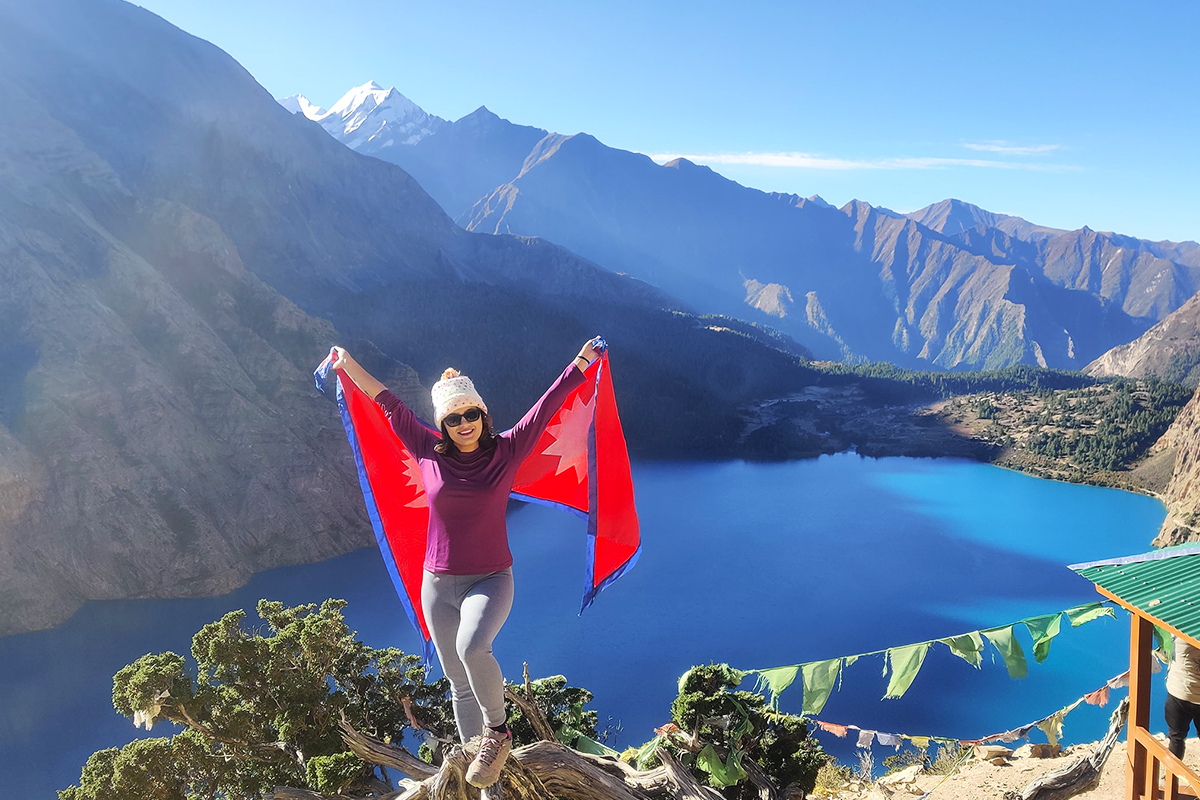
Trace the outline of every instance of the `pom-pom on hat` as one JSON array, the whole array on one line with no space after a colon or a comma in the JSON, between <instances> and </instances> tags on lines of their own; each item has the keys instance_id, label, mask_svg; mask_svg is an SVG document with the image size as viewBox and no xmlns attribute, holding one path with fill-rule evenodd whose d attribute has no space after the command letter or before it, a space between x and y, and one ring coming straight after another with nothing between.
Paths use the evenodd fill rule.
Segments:
<instances>
[{"instance_id":1,"label":"pom-pom on hat","mask_svg":"<svg viewBox=\"0 0 1200 800\"><path fill-rule=\"evenodd\" d=\"M448 415L467 408L476 407L487 413L488 409L470 379L453 368L447 368L443 373L441 379L434 384L431 391L432 402L435 410L435 426L440 429L444 418Z\"/></svg>"}]
</instances>

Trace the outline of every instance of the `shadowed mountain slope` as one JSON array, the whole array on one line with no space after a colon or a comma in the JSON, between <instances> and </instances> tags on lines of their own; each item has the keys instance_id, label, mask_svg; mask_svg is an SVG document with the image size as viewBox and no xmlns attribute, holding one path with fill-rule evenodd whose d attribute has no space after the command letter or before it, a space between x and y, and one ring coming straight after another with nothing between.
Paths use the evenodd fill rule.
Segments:
<instances>
[{"instance_id":1,"label":"shadowed mountain slope","mask_svg":"<svg viewBox=\"0 0 1200 800\"><path fill-rule=\"evenodd\" d=\"M471 234L454 224L405 171L338 145L316 124L283 110L231 57L141 9L117 0L0 0L0 102L22 111L0 119L0 276L0 327L11 355L0 367L0 635L56 623L88 599L206 594L228 590L258 569L333 556L372 540L335 408L311 387L311 369L340 340L420 411L428 407L426 383L451 362L476 378L502 428L515 422L591 333L607 334L628 437L643 453L731 453L742 428L739 405L794 390L808 379L795 344L734 321L696 318L656 288L601 268L547 241Z\"/></svg>"},{"instance_id":2,"label":"shadowed mountain slope","mask_svg":"<svg viewBox=\"0 0 1200 800\"><path fill-rule=\"evenodd\" d=\"M859 357L948 368L995 367L1019 363L1075 368L1113 344L1137 336L1149 323L1129 318L1096 294L1067 291L1010 254L945 236L907 217L857 201L840 210L749 189L682 159L661 167L646 157L608 148L585 134L572 137L547 136L527 159L520 175L478 203L467 227L494 233L539 234L607 265L664 288L698 308L765 320L828 358Z\"/></svg>"}]
</instances>

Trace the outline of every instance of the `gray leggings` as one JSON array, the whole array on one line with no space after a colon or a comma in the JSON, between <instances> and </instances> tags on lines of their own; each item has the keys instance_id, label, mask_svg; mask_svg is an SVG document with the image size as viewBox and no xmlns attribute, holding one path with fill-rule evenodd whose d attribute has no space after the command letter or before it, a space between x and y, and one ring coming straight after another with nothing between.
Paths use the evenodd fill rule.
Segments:
<instances>
[{"instance_id":1,"label":"gray leggings","mask_svg":"<svg viewBox=\"0 0 1200 800\"><path fill-rule=\"evenodd\" d=\"M506 620L512 606L514 589L512 571L510 567L500 571L481 575L456 575L424 572L421 595L422 606L443 671L450 683L454 714L460 738L464 743L481 732L484 725L495 727L505 724L504 678L492 650L492 642Z\"/></svg>"}]
</instances>

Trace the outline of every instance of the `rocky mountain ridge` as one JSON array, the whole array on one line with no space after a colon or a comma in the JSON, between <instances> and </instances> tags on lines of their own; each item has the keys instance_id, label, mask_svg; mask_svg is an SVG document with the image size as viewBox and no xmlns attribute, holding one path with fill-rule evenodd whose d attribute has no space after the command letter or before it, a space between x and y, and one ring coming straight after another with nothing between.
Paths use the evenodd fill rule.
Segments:
<instances>
[{"instance_id":1,"label":"rocky mountain ridge","mask_svg":"<svg viewBox=\"0 0 1200 800\"><path fill-rule=\"evenodd\" d=\"M1174 469L1162 499L1168 512L1154 544L1161 547L1200 539L1200 388L1176 418L1172 425L1156 445L1156 449L1168 457L1174 451Z\"/></svg>"},{"instance_id":2,"label":"rocky mountain ridge","mask_svg":"<svg viewBox=\"0 0 1200 800\"><path fill-rule=\"evenodd\" d=\"M1114 345L1129 341L1183 303L1200 285L1200 246L1190 243L1151 242L1090 230L1062 231L951 199L904 215L854 200L837 212L821 199L757 192L682 159L660 166L641 155L609 148L586 134L566 136L511 124L482 109L409 147L394 147L379 156L402 165L463 225L471 230L543 237L564 245L612 269L634 275L680 297L699 310L744 317L783 330L826 358L890 360L911 367L986 368L1022 362L1076 370ZM747 286L771 287L768 298Z\"/></svg>"},{"instance_id":3,"label":"rocky mountain ridge","mask_svg":"<svg viewBox=\"0 0 1200 800\"><path fill-rule=\"evenodd\" d=\"M1114 348L1087 365L1084 372L1097 376L1115 375L1129 377L1146 377L1151 375L1193 386L1200 384L1200 295L1195 295L1175 311L1134 341Z\"/></svg>"}]
</instances>

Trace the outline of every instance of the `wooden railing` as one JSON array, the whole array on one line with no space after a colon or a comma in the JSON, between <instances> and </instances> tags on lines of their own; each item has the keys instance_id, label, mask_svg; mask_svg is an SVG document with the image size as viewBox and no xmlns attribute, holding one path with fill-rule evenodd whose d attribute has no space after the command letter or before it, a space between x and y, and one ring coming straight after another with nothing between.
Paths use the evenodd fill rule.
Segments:
<instances>
[{"instance_id":1,"label":"wooden railing","mask_svg":"<svg viewBox=\"0 0 1200 800\"><path fill-rule=\"evenodd\" d=\"M1156 800L1160 797L1158 790L1160 775L1164 777L1163 800L1182 800L1189 797L1200 797L1200 778L1169 751L1145 729L1130 724L1129 728L1128 743L1130 757L1129 772L1127 784L1130 800ZM1181 793L1181 784L1186 784L1191 792Z\"/></svg>"}]
</instances>

